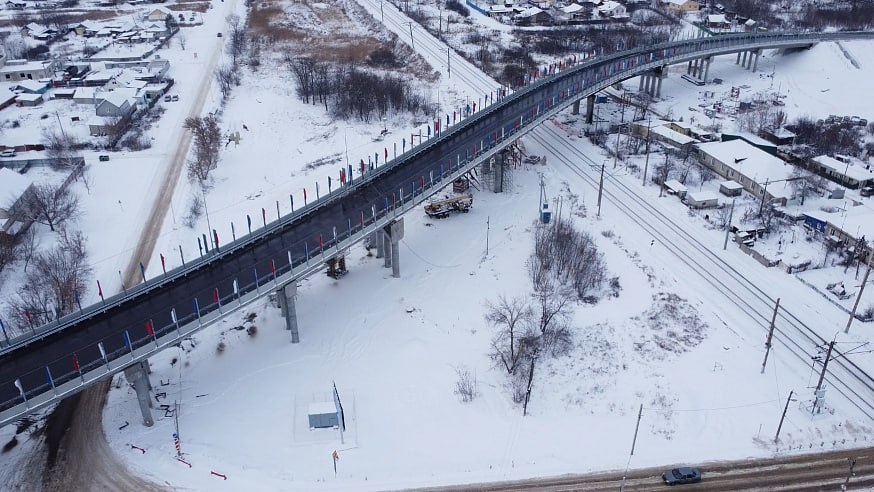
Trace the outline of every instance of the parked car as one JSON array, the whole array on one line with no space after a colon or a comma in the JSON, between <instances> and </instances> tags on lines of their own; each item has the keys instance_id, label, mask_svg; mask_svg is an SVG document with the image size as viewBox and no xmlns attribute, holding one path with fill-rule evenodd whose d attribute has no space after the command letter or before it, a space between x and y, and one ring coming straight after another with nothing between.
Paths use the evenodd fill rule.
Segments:
<instances>
[{"instance_id":1,"label":"parked car","mask_svg":"<svg viewBox=\"0 0 874 492\"><path fill-rule=\"evenodd\" d=\"M702 479L702 474L698 468L688 467L681 467L666 471L662 475L663 481L668 485L674 485L694 483L700 482Z\"/></svg>"},{"instance_id":2,"label":"parked car","mask_svg":"<svg viewBox=\"0 0 874 492\"><path fill-rule=\"evenodd\" d=\"M109 156L107 155L99 155L99 161L104 162L109 161Z\"/></svg>"},{"instance_id":3,"label":"parked car","mask_svg":"<svg viewBox=\"0 0 874 492\"><path fill-rule=\"evenodd\" d=\"M169 95L165 95L164 98L164 102L171 102L172 100L171 96Z\"/></svg>"},{"instance_id":4,"label":"parked car","mask_svg":"<svg viewBox=\"0 0 874 492\"><path fill-rule=\"evenodd\" d=\"M16 153L13 149L7 149L0 152L0 158L8 158L13 157L17 154Z\"/></svg>"},{"instance_id":5,"label":"parked car","mask_svg":"<svg viewBox=\"0 0 874 492\"><path fill-rule=\"evenodd\" d=\"M220 38L222 37L222 33L220 31L218 34L217 32L217 37Z\"/></svg>"},{"instance_id":6,"label":"parked car","mask_svg":"<svg viewBox=\"0 0 874 492\"><path fill-rule=\"evenodd\" d=\"M874 195L874 186L867 186L860 189L860 195L866 197Z\"/></svg>"},{"instance_id":7,"label":"parked car","mask_svg":"<svg viewBox=\"0 0 874 492\"><path fill-rule=\"evenodd\" d=\"M177 102L179 100L179 96L177 95L173 95L172 97L172 101L175 102Z\"/></svg>"}]
</instances>

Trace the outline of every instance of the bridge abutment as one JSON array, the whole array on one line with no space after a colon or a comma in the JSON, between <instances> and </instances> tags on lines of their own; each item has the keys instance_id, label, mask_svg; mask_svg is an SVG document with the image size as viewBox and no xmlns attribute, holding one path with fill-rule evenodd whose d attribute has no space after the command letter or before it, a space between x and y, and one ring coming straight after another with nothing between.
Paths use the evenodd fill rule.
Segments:
<instances>
[{"instance_id":1,"label":"bridge abutment","mask_svg":"<svg viewBox=\"0 0 874 492\"><path fill-rule=\"evenodd\" d=\"M392 276L395 278L400 278L399 241L404 237L404 222L403 217L394 220L383 228L383 232L385 243L385 268L392 267Z\"/></svg>"},{"instance_id":2,"label":"bridge abutment","mask_svg":"<svg viewBox=\"0 0 874 492\"><path fill-rule=\"evenodd\" d=\"M757 66L762 50L758 48L755 52L755 58L753 62L752 68L752 72L756 72L757 70Z\"/></svg>"},{"instance_id":3,"label":"bridge abutment","mask_svg":"<svg viewBox=\"0 0 874 492\"><path fill-rule=\"evenodd\" d=\"M580 110L580 100L577 100L573 102L571 114L574 115L578 115Z\"/></svg>"},{"instance_id":4,"label":"bridge abutment","mask_svg":"<svg viewBox=\"0 0 874 492\"><path fill-rule=\"evenodd\" d=\"M280 306L282 315L286 321L286 329L290 331L291 335L292 343L299 343L299 335L298 324L296 314L296 305L295 301L297 290L296 282L292 282L279 288L276 293Z\"/></svg>"},{"instance_id":5,"label":"bridge abutment","mask_svg":"<svg viewBox=\"0 0 874 492\"><path fill-rule=\"evenodd\" d=\"M150 427L154 425L154 421L151 412L151 397L150 393L151 385L148 376L149 369L147 360L132 365L124 369L124 374L127 381L133 385L136 393L143 419L143 423L146 427Z\"/></svg>"}]
</instances>

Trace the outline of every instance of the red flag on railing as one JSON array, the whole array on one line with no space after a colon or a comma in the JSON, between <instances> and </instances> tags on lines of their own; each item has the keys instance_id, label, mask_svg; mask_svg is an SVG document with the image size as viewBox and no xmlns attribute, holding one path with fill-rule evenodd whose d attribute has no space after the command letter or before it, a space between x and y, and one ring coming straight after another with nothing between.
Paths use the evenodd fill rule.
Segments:
<instances>
[{"instance_id":1,"label":"red flag on railing","mask_svg":"<svg viewBox=\"0 0 874 492\"><path fill-rule=\"evenodd\" d=\"M146 332L148 336L154 337L154 332L151 320L147 320L145 326Z\"/></svg>"},{"instance_id":2,"label":"red flag on railing","mask_svg":"<svg viewBox=\"0 0 874 492\"><path fill-rule=\"evenodd\" d=\"M72 364L74 369L78 372L80 372L80 368L78 359L75 353L73 353L72 356Z\"/></svg>"},{"instance_id":3,"label":"red flag on railing","mask_svg":"<svg viewBox=\"0 0 874 492\"><path fill-rule=\"evenodd\" d=\"M29 309L25 309L24 312L25 316L29 323L30 324L32 324L32 320L31 315L29 311Z\"/></svg>"},{"instance_id":4,"label":"red flag on railing","mask_svg":"<svg viewBox=\"0 0 874 492\"><path fill-rule=\"evenodd\" d=\"M213 295L214 303L218 304L219 302L219 291L217 287L214 290Z\"/></svg>"},{"instance_id":5,"label":"red flag on railing","mask_svg":"<svg viewBox=\"0 0 874 492\"><path fill-rule=\"evenodd\" d=\"M271 270L275 278L276 275L276 271L275 262L272 258L271 260Z\"/></svg>"},{"instance_id":6,"label":"red flag on railing","mask_svg":"<svg viewBox=\"0 0 874 492\"><path fill-rule=\"evenodd\" d=\"M306 202L307 198L307 192L305 187L303 190L303 194L305 202Z\"/></svg>"},{"instance_id":7,"label":"red flag on railing","mask_svg":"<svg viewBox=\"0 0 874 492\"><path fill-rule=\"evenodd\" d=\"M265 227L266 227L266 209L262 207L262 220Z\"/></svg>"},{"instance_id":8,"label":"red flag on railing","mask_svg":"<svg viewBox=\"0 0 874 492\"><path fill-rule=\"evenodd\" d=\"M388 151L386 146L385 148L384 155L385 155L385 159L387 162L388 158Z\"/></svg>"}]
</instances>

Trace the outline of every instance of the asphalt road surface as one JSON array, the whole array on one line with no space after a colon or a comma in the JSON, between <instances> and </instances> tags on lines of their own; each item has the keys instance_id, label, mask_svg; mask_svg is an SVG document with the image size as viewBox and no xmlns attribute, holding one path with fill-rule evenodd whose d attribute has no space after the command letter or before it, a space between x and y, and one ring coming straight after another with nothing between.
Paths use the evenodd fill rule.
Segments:
<instances>
[{"instance_id":1,"label":"asphalt road surface","mask_svg":"<svg viewBox=\"0 0 874 492\"><path fill-rule=\"evenodd\" d=\"M687 491L730 492L753 491L788 492L841 491L844 484L848 482L848 490L863 490L874 487L874 447L767 459L735 461L688 465L700 467L704 479L699 483L669 487L662 482L661 474L672 466L634 470L630 470L623 485L622 472L613 472L530 479L525 480L418 489L413 489L418 492L459 492L463 491L504 492L537 490L543 492L578 491L584 492L607 491L614 492L621 489L627 491ZM854 475L850 477L850 465L852 459L856 460L853 469Z\"/></svg>"}]
</instances>

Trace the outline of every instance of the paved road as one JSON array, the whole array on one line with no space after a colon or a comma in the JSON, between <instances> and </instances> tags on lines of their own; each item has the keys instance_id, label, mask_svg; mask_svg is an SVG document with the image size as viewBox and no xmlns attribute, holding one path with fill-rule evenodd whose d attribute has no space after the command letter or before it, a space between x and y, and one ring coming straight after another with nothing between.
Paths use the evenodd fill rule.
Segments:
<instances>
[{"instance_id":1,"label":"paved road","mask_svg":"<svg viewBox=\"0 0 874 492\"><path fill-rule=\"evenodd\" d=\"M848 490L860 490L874 486L874 447L776 458L719 462L700 465L703 477L701 483L679 486L678 491L738 492L749 491L788 492L839 491L849 476L850 460L855 459L854 476L850 477ZM586 492L619 490L623 483L621 470L613 472L540 478L525 480L415 489L419 492L459 492L464 491L503 492L535 490L543 492L576 491ZM661 480L661 473L674 465L668 465L664 467L630 470L624 483L623 491L663 491L669 489Z\"/></svg>"},{"instance_id":2,"label":"paved road","mask_svg":"<svg viewBox=\"0 0 874 492\"><path fill-rule=\"evenodd\" d=\"M211 261L201 263L195 269L177 273L150 283L146 291L125 299L119 304L110 303L103 309L97 307L90 317L70 324L62 331L0 356L0 411L21 401L13 381L19 378L26 391L46 391L45 366L49 367L56 380L62 382L77 377L70 354L74 352L83 370L103 364L97 343L102 342L110 358L128 352L123 334L127 332L134 344L151 343L146 326L149 321L158 334L172 329L171 310L175 310L180 320L194 319L196 307L202 312L217 308L214 299L216 292L227 302L232 298L235 280L243 293L272 279L274 272L282 273L289 268L289 258L296 264L303 263L306 251L312 256L322 242L327 248L333 243L334 231L340 240L360 227L362 217L368 223L373 214L388 213L401 198L421 191L423 181L491 146L503 135L509 135L519 128L528 128L545 113L556 110L581 94L589 94L637 72L662 63L664 56L676 61L707 53L749 47L750 43L798 45L810 43L811 37L768 34L753 36L741 35L684 41L622 53L596 60L541 81L508 97L504 104L490 107L448 131L440 138L419 147L365 181L359 180L343 194L317 208L313 207L297 215L293 221L225 248ZM854 33L835 33L834 36L853 37Z\"/></svg>"}]
</instances>

